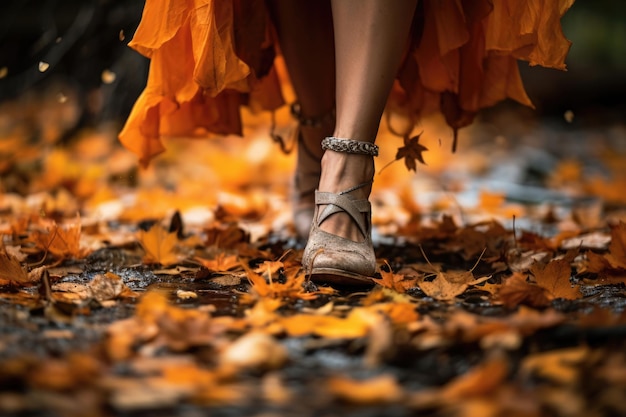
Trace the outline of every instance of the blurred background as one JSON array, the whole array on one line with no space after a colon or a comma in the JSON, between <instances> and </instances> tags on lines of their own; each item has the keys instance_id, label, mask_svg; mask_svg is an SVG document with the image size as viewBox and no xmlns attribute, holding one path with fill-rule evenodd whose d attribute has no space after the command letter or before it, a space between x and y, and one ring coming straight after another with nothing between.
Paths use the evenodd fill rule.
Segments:
<instances>
[{"instance_id":1,"label":"blurred background","mask_svg":"<svg viewBox=\"0 0 626 417\"><path fill-rule=\"evenodd\" d=\"M66 189L75 197L102 202L114 194L102 190L116 182L131 185L150 183L178 192L177 200L181 205L185 195L201 197L201 204L232 204L237 215L237 200L207 196L205 182L217 188L226 183L232 190L252 180L272 184L282 181L280 193L285 194L292 162L279 156L276 145L271 144L267 122L263 128L246 134L246 148L234 148L218 156L215 147L187 142L172 147L152 165L161 170L138 171L135 156L120 148L116 137L147 77L148 61L127 46L141 18L144 0L2 0L0 11L0 192L26 194L44 190ZM626 9L618 0L579 1L566 14L562 21L565 34L573 43L567 62L568 72L520 65L527 92L537 107L534 111L512 103L504 103L484 112L477 121L478 128L463 129L461 134L500 144L513 124L510 117L501 114L515 114L517 126L555 125L559 133L533 133L541 147L557 149L564 132L586 132L575 135L580 141L598 141L598 135L585 129L615 130L612 126L620 126L618 134L604 134L623 139L626 106ZM425 129L430 141L426 167L420 166L420 174L429 169L439 169L455 160L446 144L451 136L450 130L434 125ZM520 162L527 165L526 171L542 171L544 180L557 165L535 153ZM463 159L475 171L484 171L491 152L475 146L475 154L482 154L482 159ZM389 184L398 184L397 177L408 178L403 163L398 163L385 172ZM383 165L393 159L397 146L390 146L388 152L379 158ZM150 196L148 204L137 210L155 210L154 202L164 200ZM245 214L258 208L249 198L241 210ZM587 148L579 148L578 156L587 155ZM507 137L517 140L519 130ZM377 179L377 185L385 184L384 178ZM452 189L439 183L435 187ZM282 120L291 120L286 112ZM242 162L242 151L248 156Z\"/></svg>"},{"instance_id":2,"label":"blurred background","mask_svg":"<svg viewBox=\"0 0 626 417\"><path fill-rule=\"evenodd\" d=\"M141 16L143 0L4 0L0 6L0 101L4 102L31 95L65 91L80 103L79 112L72 128L85 124L124 120L145 82L147 63L145 59L127 47ZM578 1L566 14L562 22L565 34L574 43L568 58L568 72L529 67L522 63L523 79L540 115L562 114L568 108L578 115L595 110L593 115L606 117L624 113L624 94L626 90L626 10L620 3L613 0L597 0L592 2Z\"/></svg>"}]
</instances>

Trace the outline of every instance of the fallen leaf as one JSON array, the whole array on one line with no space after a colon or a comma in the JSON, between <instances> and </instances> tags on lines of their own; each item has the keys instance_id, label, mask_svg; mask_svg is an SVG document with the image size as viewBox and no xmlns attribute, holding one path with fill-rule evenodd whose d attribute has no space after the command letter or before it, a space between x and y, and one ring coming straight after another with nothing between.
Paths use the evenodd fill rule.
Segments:
<instances>
[{"instance_id":1,"label":"fallen leaf","mask_svg":"<svg viewBox=\"0 0 626 417\"><path fill-rule=\"evenodd\" d=\"M326 316L303 314L297 314L281 318L278 323L283 326L287 334L291 336L298 337L308 335L315 335L328 338L353 339L363 337L369 333L372 322L378 322L378 314L372 321L372 314L376 313L360 308L354 308L346 317Z\"/></svg>"},{"instance_id":2,"label":"fallen leaf","mask_svg":"<svg viewBox=\"0 0 626 417\"><path fill-rule=\"evenodd\" d=\"M550 303L551 297L545 288L532 284L527 281L528 275L520 272L515 272L510 277L506 278L497 294L500 301L507 307L516 307L522 304L538 307L545 306Z\"/></svg>"},{"instance_id":3,"label":"fallen leaf","mask_svg":"<svg viewBox=\"0 0 626 417\"><path fill-rule=\"evenodd\" d=\"M177 232L168 232L158 223L152 226L148 231L140 230L138 236L139 242L146 252L144 259L144 263L157 263L165 266L175 264L180 260L175 250L178 242Z\"/></svg>"},{"instance_id":4,"label":"fallen leaf","mask_svg":"<svg viewBox=\"0 0 626 417\"><path fill-rule=\"evenodd\" d=\"M39 280L32 281L28 274L22 267L19 261L14 257L6 252L0 241L0 286L10 285L21 286L26 286L31 285L39 281Z\"/></svg>"},{"instance_id":5,"label":"fallen leaf","mask_svg":"<svg viewBox=\"0 0 626 417\"><path fill-rule=\"evenodd\" d=\"M228 224L226 225L220 225L208 228L205 230L206 238L205 242L208 247L213 246L224 249L230 249L234 248L241 243L248 243L250 240L250 234L235 224Z\"/></svg>"},{"instance_id":6,"label":"fallen leaf","mask_svg":"<svg viewBox=\"0 0 626 417\"><path fill-rule=\"evenodd\" d=\"M402 274L395 274L391 271L387 271L381 270L380 272L382 279L372 279L375 283L383 287L388 288L395 291L399 293L405 293L407 289L413 288L417 286L418 277L408 278Z\"/></svg>"},{"instance_id":7,"label":"fallen leaf","mask_svg":"<svg viewBox=\"0 0 626 417\"><path fill-rule=\"evenodd\" d=\"M219 252L214 259L204 259L199 257L193 258L198 262L212 272L226 272L241 266L241 264L237 255L228 255L223 252Z\"/></svg>"},{"instance_id":8,"label":"fallen leaf","mask_svg":"<svg viewBox=\"0 0 626 417\"><path fill-rule=\"evenodd\" d=\"M72 221L59 226L56 222L48 223L44 223L43 229L36 229L31 231L30 238L36 245L41 250L48 252L57 257L62 259L71 258L79 259L85 256L86 252L82 250L80 246L81 226L80 217Z\"/></svg>"},{"instance_id":9,"label":"fallen leaf","mask_svg":"<svg viewBox=\"0 0 626 417\"><path fill-rule=\"evenodd\" d=\"M342 376L331 377L327 382L328 389L333 395L339 399L350 403L362 405L385 404L395 403L401 400L405 395L404 391L393 375L384 374L375 377L363 380L358 380Z\"/></svg>"},{"instance_id":10,"label":"fallen leaf","mask_svg":"<svg viewBox=\"0 0 626 417\"><path fill-rule=\"evenodd\" d=\"M419 286L425 294L435 299L442 301L450 301L465 292L470 285L476 285L489 279L489 276L475 279L471 271L449 271L445 272L438 272L434 280L430 281L423 279L419 282Z\"/></svg>"},{"instance_id":11,"label":"fallen leaf","mask_svg":"<svg viewBox=\"0 0 626 417\"><path fill-rule=\"evenodd\" d=\"M306 275L299 266L292 267L284 272L285 277L283 283L278 282L272 270L276 271L276 262L267 262L264 270L268 274L267 279L262 275L250 269L246 264L242 264L254 292L257 296L277 299L286 298L297 298L305 300L311 300L317 298L316 294L305 290L303 285L306 279Z\"/></svg>"},{"instance_id":12,"label":"fallen leaf","mask_svg":"<svg viewBox=\"0 0 626 417\"><path fill-rule=\"evenodd\" d=\"M609 246L609 253L605 256L612 268L626 270L626 223L621 221L617 225L611 226L611 242Z\"/></svg>"},{"instance_id":13,"label":"fallen leaf","mask_svg":"<svg viewBox=\"0 0 626 417\"><path fill-rule=\"evenodd\" d=\"M442 397L447 401L458 401L469 397L490 395L494 391L501 386L508 374L509 370L508 361L501 355L497 354L451 381L442 388Z\"/></svg>"},{"instance_id":14,"label":"fallen leaf","mask_svg":"<svg viewBox=\"0 0 626 417\"><path fill-rule=\"evenodd\" d=\"M543 266L541 264L535 263L530 270L539 286L545 289L549 292L551 298L562 298L572 300L581 298L582 294L578 285L574 286L570 283L571 272L571 268L569 260L565 258L551 260L547 265Z\"/></svg>"},{"instance_id":15,"label":"fallen leaf","mask_svg":"<svg viewBox=\"0 0 626 417\"><path fill-rule=\"evenodd\" d=\"M232 366L238 369L246 369L269 370L278 368L284 364L288 358L287 350L271 336L261 331L250 331L239 338L225 348L220 354L220 364L224 366Z\"/></svg>"},{"instance_id":16,"label":"fallen leaf","mask_svg":"<svg viewBox=\"0 0 626 417\"><path fill-rule=\"evenodd\" d=\"M532 354L522 360L520 371L525 376L535 375L549 379L560 384L574 384L577 380L577 375L583 370L577 366L590 354L589 348L585 346L569 348L540 353Z\"/></svg>"},{"instance_id":17,"label":"fallen leaf","mask_svg":"<svg viewBox=\"0 0 626 417\"><path fill-rule=\"evenodd\" d=\"M96 275L89 283L89 287L91 291L93 298L100 302L116 299L120 297L136 297L139 295L128 288L119 275L109 272Z\"/></svg>"}]
</instances>

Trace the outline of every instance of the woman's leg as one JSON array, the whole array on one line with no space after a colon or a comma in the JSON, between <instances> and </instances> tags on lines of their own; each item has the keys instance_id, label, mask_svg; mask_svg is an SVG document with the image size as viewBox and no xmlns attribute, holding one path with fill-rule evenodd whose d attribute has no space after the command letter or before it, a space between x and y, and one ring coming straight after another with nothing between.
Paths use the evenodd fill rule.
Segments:
<instances>
[{"instance_id":1,"label":"woman's leg","mask_svg":"<svg viewBox=\"0 0 626 417\"><path fill-rule=\"evenodd\" d=\"M406 45L417 0L332 0L336 58L336 93L337 119L333 136L374 143L381 117ZM322 158L322 174L318 190L337 193L372 179L374 174L374 165L372 156L343 153L327 150ZM360 242L365 238L347 214L341 212L331 216L320 225L321 230ZM350 193L354 198L367 199L372 186L366 186Z\"/></svg>"},{"instance_id":2,"label":"woman's leg","mask_svg":"<svg viewBox=\"0 0 626 417\"><path fill-rule=\"evenodd\" d=\"M323 153L320 141L326 136L332 135L335 122L334 114L335 100L335 70L332 14L329 0L318 1L267 0L269 11L278 36L279 43L287 68L291 83L299 103L300 117L314 124L300 123L294 204L294 223L296 230L301 237L307 237L312 218L314 205L314 191L318 185L321 168L319 163Z\"/></svg>"}]
</instances>

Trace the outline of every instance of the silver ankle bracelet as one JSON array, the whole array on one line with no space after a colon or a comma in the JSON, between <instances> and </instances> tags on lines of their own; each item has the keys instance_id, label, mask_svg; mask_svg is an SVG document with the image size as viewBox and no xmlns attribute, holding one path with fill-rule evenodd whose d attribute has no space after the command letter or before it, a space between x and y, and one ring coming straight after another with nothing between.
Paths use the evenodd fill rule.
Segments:
<instances>
[{"instance_id":1,"label":"silver ankle bracelet","mask_svg":"<svg viewBox=\"0 0 626 417\"><path fill-rule=\"evenodd\" d=\"M334 137L327 137L321 141L322 149L345 153L369 155L374 156L378 156L379 147L373 143Z\"/></svg>"}]
</instances>

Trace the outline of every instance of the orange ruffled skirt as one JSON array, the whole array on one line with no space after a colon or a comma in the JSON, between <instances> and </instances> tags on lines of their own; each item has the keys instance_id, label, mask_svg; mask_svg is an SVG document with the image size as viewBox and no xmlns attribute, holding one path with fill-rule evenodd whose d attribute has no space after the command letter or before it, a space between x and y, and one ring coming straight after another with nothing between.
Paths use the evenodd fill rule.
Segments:
<instances>
[{"instance_id":1,"label":"orange ruffled skirt","mask_svg":"<svg viewBox=\"0 0 626 417\"><path fill-rule=\"evenodd\" d=\"M248 106L253 110L275 110L284 104L280 80L274 64L275 44L271 23L263 0L146 0L142 19L130 46L151 60L147 86L138 99L119 137L124 146L139 156L141 163L146 166L152 158L165 150L161 140L163 136L199 136L211 132L219 134L242 134L241 106ZM454 130L470 124L478 111L508 98L532 107L520 77L517 60L523 60L533 65L562 69L571 44L562 33L560 19L575 0L419 0L417 32L411 35L410 47L400 68L386 111L404 113L412 123L427 112L440 111Z\"/></svg>"}]
</instances>

